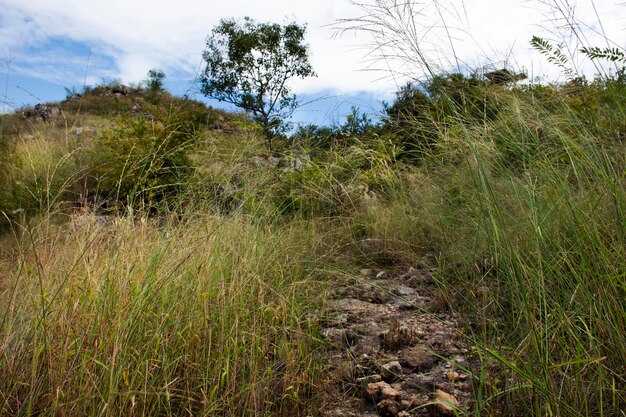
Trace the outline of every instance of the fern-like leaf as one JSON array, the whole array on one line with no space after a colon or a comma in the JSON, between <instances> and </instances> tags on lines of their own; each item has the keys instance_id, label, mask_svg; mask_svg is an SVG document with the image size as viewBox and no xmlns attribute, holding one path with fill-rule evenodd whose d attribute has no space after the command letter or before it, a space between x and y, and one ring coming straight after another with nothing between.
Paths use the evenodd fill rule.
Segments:
<instances>
[{"instance_id":1,"label":"fern-like leaf","mask_svg":"<svg viewBox=\"0 0 626 417\"><path fill-rule=\"evenodd\" d=\"M562 52L561 47L554 47L549 41L537 36L533 36L529 44L540 53L547 57L547 61L558 66L568 78L573 78L573 72L567 65L569 61L566 55Z\"/></svg>"},{"instance_id":2,"label":"fern-like leaf","mask_svg":"<svg viewBox=\"0 0 626 417\"><path fill-rule=\"evenodd\" d=\"M609 48L609 47L602 49L598 47L584 47L579 50L591 59L605 59L614 62L619 62L626 63L626 54L622 51L616 48Z\"/></svg>"}]
</instances>

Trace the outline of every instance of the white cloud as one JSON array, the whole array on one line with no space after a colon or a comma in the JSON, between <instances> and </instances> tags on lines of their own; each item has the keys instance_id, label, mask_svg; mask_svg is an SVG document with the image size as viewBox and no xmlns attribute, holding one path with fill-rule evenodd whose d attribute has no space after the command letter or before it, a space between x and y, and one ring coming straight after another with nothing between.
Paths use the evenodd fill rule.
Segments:
<instances>
[{"instance_id":1,"label":"white cloud","mask_svg":"<svg viewBox=\"0 0 626 417\"><path fill-rule=\"evenodd\" d=\"M319 0L315 1L287 0L256 1L250 0L212 1L188 0L110 0L105 2L94 0L0 0L0 52L14 55L13 69L24 74L54 81L73 79L73 83L81 83L89 60L88 78L93 79L118 77L126 81L140 81L151 67L163 67L170 77L192 78L200 66L205 37L220 18L250 16L259 20L308 22L308 40L311 46L312 62L319 77L294 83L295 89L302 94L328 90L344 93L357 91L388 92L396 88L396 82L383 74L359 70L366 67L365 49L358 49L369 41L369 35L348 33L333 39L334 28L328 26L338 19L359 16L359 11L348 3L335 0ZM505 61L537 73L558 73L530 48L527 43L533 34L547 35L541 26L556 27L548 19L557 17L541 2L516 0L440 0L436 9L434 0L426 0L418 29L422 47L432 61L447 67L454 62L452 48L463 63L473 66L489 61ZM619 5L619 0L595 1L607 35L622 40L626 7ZM590 0L579 0L576 14L589 25L584 31L591 44L605 46L600 36L592 30L601 31ZM83 51L64 49L53 40L65 39L91 47L91 58ZM53 48L41 49L52 39ZM404 67L415 74L416 66ZM440 14L448 26L441 25ZM448 42L448 33L453 37L453 43ZM392 66L401 69L397 61Z\"/></svg>"}]
</instances>

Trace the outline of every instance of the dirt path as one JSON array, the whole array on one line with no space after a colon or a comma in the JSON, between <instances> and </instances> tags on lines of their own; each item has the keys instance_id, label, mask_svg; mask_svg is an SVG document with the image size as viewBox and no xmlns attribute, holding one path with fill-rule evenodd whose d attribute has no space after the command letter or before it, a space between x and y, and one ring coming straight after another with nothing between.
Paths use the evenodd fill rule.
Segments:
<instances>
[{"instance_id":1,"label":"dirt path","mask_svg":"<svg viewBox=\"0 0 626 417\"><path fill-rule=\"evenodd\" d=\"M458 319L442 309L430 271L411 268L407 273L393 276L364 269L352 284L335 291L322 333L332 347L328 353L328 362L332 365L331 377L327 384L321 413L323 417L381 416L385 417L434 416L462 414L471 408L471 385L468 371L469 349L464 343Z\"/></svg>"}]
</instances>

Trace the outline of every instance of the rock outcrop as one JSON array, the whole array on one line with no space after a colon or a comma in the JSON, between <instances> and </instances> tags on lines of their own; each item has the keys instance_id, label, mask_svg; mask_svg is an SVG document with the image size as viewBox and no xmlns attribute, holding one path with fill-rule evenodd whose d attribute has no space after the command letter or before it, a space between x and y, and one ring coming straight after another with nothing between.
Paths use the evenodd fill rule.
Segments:
<instances>
[{"instance_id":1,"label":"rock outcrop","mask_svg":"<svg viewBox=\"0 0 626 417\"><path fill-rule=\"evenodd\" d=\"M37 104L33 109L25 110L23 113L24 117L31 120L45 122L49 122L56 116L60 113L59 109L55 107L51 107L43 104Z\"/></svg>"}]
</instances>

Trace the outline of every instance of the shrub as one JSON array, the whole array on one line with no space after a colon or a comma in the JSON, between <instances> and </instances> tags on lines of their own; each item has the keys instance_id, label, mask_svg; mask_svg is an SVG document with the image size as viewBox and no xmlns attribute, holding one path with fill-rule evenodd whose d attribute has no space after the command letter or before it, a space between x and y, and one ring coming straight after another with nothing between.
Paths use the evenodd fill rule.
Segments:
<instances>
[{"instance_id":1,"label":"shrub","mask_svg":"<svg viewBox=\"0 0 626 417\"><path fill-rule=\"evenodd\" d=\"M111 198L121 204L125 201L130 205L140 203L144 204L157 203L179 191L191 169L191 163L186 152L193 141L193 135L185 129L185 123L175 123L151 122L142 117L123 119L113 128L105 132L95 143L92 156L95 166L90 179L91 189Z\"/></svg>"},{"instance_id":2,"label":"shrub","mask_svg":"<svg viewBox=\"0 0 626 417\"><path fill-rule=\"evenodd\" d=\"M149 90L153 92L159 92L163 91L163 80L166 76L162 70L158 69L151 69L148 73L148 77L146 83Z\"/></svg>"}]
</instances>

